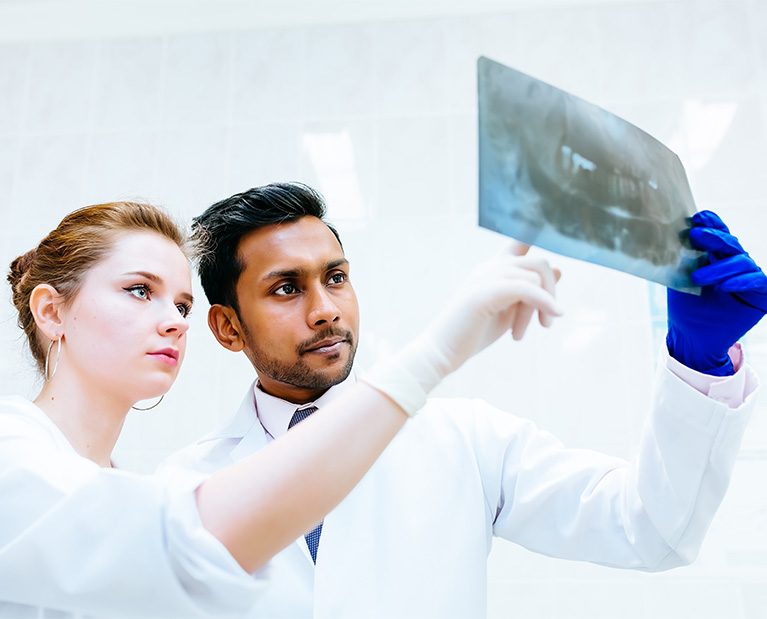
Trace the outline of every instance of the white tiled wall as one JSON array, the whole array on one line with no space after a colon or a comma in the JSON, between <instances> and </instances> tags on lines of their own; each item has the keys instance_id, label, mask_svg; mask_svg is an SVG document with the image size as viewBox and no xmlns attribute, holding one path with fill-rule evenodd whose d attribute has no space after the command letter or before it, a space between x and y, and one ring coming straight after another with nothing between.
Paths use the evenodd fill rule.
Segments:
<instances>
[{"instance_id":1,"label":"white tiled wall","mask_svg":"<svg viewBox=\"0 0 767 619\"><path fill-rule=\"evenodd\" d=\"M505 246L503 238L476 227L476 114L474 62L481 53L541 78L615 111L675 148L686 165L699 207L717 209L760 263L767 266L767 211L763 194L767 153L767 4L762 0L703 0L530 9L503 14L139 38L0 43L0 265L29 248L68 211L84 204L134 196L152 200L187 220L215 200L250 186L276 180L303 180L320 188L329 198L331 215L343 235L362 309L362 364L413 336L475 262ZM567 313L550 332L534 328L523 343L500 342L440 386L440 393L478 396L532 418L570 444L630 457L649 401L657 341L662 334L662 291L627 275L553 256L564 272L559 291ZM549 617L740 618L767 617L767 401L766 397L752 424L727 497L696 565L664 574L638 574L540 557L499 541L490 558L490 616L541 619ZM193 440L232 410L253 376L245 360L222 350L207 332L204 302L193 311L190 354L177 384L158 410L131 417L118 450L125 465L147 471L167 453ZM34 393L35 379L8 300L0 304L0 392ZM747 338L752 362L767 377L767 323Z\"/></svg>"}]
</instances>

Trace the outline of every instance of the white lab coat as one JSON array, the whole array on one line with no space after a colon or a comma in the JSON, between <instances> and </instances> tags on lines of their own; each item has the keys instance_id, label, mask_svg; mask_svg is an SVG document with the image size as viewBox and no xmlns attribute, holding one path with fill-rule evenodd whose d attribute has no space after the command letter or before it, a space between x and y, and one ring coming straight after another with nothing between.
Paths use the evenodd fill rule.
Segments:
<instances>
[{"instance_id":1,"label":"white lab coat","mask_svg":"<svg viewBox=\"0 0 767 619\"><path fill-rule=\"evenodd\" d=\"M724 494L754 399L752 393L737 410L704 396L663 367L659 371L654 404L634 463L586 450L566 449L554 438L531 423L477 400L434 399L402 430L350 495L325 520L315 568L301 538L269 562L269 584L247 617L275 618L358 619L367 617L406 618L470 618L486 616L487 558L493 536L500 536L543 554L627 568L657 571L688 563L696 556L705 533ZM240 459L263 447L269 440L256 416L252 388L228 426L170 458L163 473L177 478L212 471ZM746 394L755 391L756 379L746 367ZM589 414L586 405L573 414Z\"/></svg>"},{"instance_id":2,"label":"white lab coat","mask_svg":"<svg viewBox=\"0 0 767 619\"><path fill-rule=\"evenodd\" d=\"M23 397L0 398L0 618L13 619L47 617L66 618L189 618L205 616L238 617L253 604L264 582L244 572L223 546L201 526L193 491L204 477L188 477L185 484L169 489L156 478L102 468L77 454L60 431L41 410Z\"/></svg>"}]
</instances>

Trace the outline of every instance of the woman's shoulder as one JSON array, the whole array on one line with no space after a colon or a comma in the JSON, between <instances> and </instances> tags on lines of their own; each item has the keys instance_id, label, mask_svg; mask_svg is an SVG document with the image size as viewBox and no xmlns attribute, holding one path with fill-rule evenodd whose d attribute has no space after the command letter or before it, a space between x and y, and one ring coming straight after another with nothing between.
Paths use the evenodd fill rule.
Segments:
<instances>
[{"instance_id":1,"label":"woman's shoulder","mask_svg":"<svg viewBox=\"0 0 767 619\"><path fill-rule=\"evenodd\" d=\"M31 484L33 479L46 479L45 484L54 483L60 488L70 487L83 478L83 474L91 474L93 469L98 469L97 465L77 455L62 433L53 422L34 402L19 396L2 396L0 400L0 480L9 469L17 472L10 479L20 479L19 474Z\"/></svg>"},{"instance_id":2,"label":"woman's shoulder","mask_svg":"<svg viewBox=\"0 0 767 619\"><path fill-rule=\"evenodd\" d=\"M0 436L11 436L37 438L50 437L50 429L51 421L33 402L24 397L16 395L0 396Z\"/></svg>"}]
</instances>

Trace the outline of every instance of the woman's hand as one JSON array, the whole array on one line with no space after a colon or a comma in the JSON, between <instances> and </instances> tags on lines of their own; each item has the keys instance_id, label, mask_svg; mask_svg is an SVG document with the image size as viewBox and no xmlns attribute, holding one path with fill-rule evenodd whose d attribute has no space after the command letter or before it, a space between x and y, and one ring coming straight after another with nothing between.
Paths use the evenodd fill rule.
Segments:
<instances>
[{"instance_id":1,"label":"woman's hand","mask_svg":"<svg viewBox=\"0 0 767 619\"><path fill-rule=\"evenodd\" d=\"M425 402L426 396L443 378L457 369L467 360L491 344L508 330L517 341L523 337L534 313L538 312L540 324L547 327L562 313L555 300L555 287L561 273L550 266L546 260L527 256L528 246L515 244L500 255L477 266L457 290L450 301L423 333L391 358L377 364L363 379L390 397L412 416Z\"/></svg>"}]
</instances>

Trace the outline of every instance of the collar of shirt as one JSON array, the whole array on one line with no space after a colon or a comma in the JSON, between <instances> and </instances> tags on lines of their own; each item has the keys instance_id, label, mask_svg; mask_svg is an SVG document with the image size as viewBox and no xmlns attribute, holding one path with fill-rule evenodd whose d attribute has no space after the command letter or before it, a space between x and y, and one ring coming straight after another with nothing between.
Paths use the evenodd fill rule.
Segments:
<instances>
[{"instance_id":1,"label":"collar of shirt","mask_svg":"<svg viewBox=\"0 0 767 619\"><path fill-rule=\"evenodd\" d=\"M356 380L353 371L343 382L332 387L315 401L299 405L270 395L261 390L258 381L254 384L253 391L255 401L256 413L261 424L268 435L275 439L287 432L288 426L292 417L296 410L314 406L321 408L329 403L354 384Z\"/></svg>"}]
</instances>

